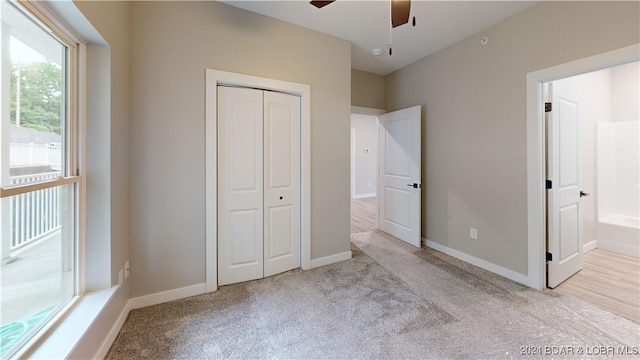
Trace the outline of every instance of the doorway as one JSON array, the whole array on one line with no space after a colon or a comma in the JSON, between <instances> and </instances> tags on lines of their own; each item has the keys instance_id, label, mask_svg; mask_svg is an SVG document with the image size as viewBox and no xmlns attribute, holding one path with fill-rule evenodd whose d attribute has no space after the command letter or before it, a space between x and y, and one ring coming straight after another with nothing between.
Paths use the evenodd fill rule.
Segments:
<instances>
[{"instance_id":1,"label":"doorway","mask_svg":"<svg viewBox=\"0 0 640 360\"><path fill-rule=\"evenodd\" d=\"M352 148L352 178L354 182L352 195L353 209L358 210L361 197L371 197L374 193L377 210L376 225L372 230L379 229L415 247L421 247L421 166L421 105L377 115L377 139L375 134L375 117L367 119L353 115L352 139L355 139ZM357 120L365 120L367 128L363 127L360 132L367 132L368 136L358 137ZM377 147L376 156L371 155ZM373 201L367 208L375 206Z\"/></svg>"},{"instance_id":2,"label":"doorway","mask_svg":"<svg viewBox=\"0 0 640 360\"><path fill-rule=\"evenodd\" d=\"M218 282L218 264L217 260L218 242L218 174L217 113L218 85L226 86L250 88L274 91L299 96L300 100L300 234L300 265L303 270L311 269L311 256L310 227L311 221L310 212L311 190L310 181L311 167L310 144L310 85L288 82L210 69L206 69L205 150L206 157L205 170L205 213L206 217L205 242L205 289L207 293L217 290Z\"/></svg>"},{"instance_id":3,"label":"doorway","mask_svg":"<svg viewBox=\"0 0 640 360\"><path fill-rule=\"evenodd\" d=\"M640 230L638 226L640 171L640 109L640 63L636 61L553 81L547 84L549 88L547 101L551 101L552 109L548 114L564 113L560 119L547 114L547 119L559 120L571 134L555 134L555 139L547 139L547 170L553 166L578 172L575 177L579 186L575 188L576 209L579 216L577 231L556 233L556 249L546 248L554 257L560 254L560 263L549 262L547 285L559 292L577 297L636 322L640 321L640 309L638 296L640 273L638 262L640 255ZM562 143L563 139L569 139L579 160L577 166L567 165L567 160L560 157L560 161L549 154L550 144ZM571 220L570 211L558 217L553 216L552 205L557 202L549 195L547 229L551 230L558 225L556 219L564 217ZM567 115L572 113L567 107L576 107L576 121L574 127L565 125L574 123ZM562 187L559 177L553 177L553 189L547 190L548 194L558 191L556 187ZM564 244L563 235L580 234L579 241L569 240L568 244ZM547 125L547 133L554 126ZM560 109L555 109L558 98ZM549 236L553 237L552 231L548 231Z\"/></svg>"},{"instance_id":4,"label":"doorway","mask_svg":"<svg viewBox=\"0 0 640 360\"><path fill-rule=\"evenodd\" d=\"M639 60L640 43L626 47L563 64L535 71L527 74L527 121L526 125L527 139L527 239L528 247L527 276L523 282L530 287L540 290L546 288L546 236L545 232L546 204L545 171L546 163L544 157L545 140L543 84L549 82L571 76Z\"/></svg>"},{"instance_id":5,"label":"doorway","mask_svg":"<svg viewBox=\"0 0 640 360\"><path fill-rule=\"evenodd\" d=\"M531 287L541 290L547 287L546 273L546 178L544 109L543 84L571 76L639 60L640 44L636 44L627 47L529 73L527 78L527 207L528 269L525 284Z\"/></svg>"},{"instance_id":6,"label":"doorway","mask_svg":"<svg viewBox=\"0 0 640 360\"><path fill-rule=\"evenodd\" d=\"M360 113L351 112L351 195L351 234L378 230L377 217L378 213L377 209L378 205L377 193L378 175L378 153L379 121L378 116L370 113L378 110L372 110L367 114L363 114L361 109Z\"/></svg>"}]
</instances>

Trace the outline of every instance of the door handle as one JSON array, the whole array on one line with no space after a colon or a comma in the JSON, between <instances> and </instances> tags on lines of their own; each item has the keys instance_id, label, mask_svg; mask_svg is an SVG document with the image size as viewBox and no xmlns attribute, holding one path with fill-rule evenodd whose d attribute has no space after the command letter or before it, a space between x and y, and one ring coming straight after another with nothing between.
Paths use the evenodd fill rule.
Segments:
<instances>
[{"instance_id":1,"label":"door handle","mask_svg":"<svg viewBox=\"0 0 640 360\"><path fill-rule=\"evenodd\" d=\"M580 197L585 197L591 195L583 191L580 191Z\"/></svg>"},{"instance_id":2,"label":"door handle","mask_svg":"<svg viewBox=\"0 0 640 360\"><path fill-rule=\"evenodd\" d=\"M421 188L421 184L415 183L411 184L407 184L407 186L412 187L418 189L416 188Z\"/></svg>"}]
</instances>

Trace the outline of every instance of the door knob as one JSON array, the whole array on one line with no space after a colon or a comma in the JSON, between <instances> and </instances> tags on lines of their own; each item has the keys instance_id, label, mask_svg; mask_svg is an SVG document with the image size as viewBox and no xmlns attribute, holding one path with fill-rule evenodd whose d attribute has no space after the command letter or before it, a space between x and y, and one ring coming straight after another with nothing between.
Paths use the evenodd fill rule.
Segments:
<instances>
[{"instance_id":1,"label":"door knob","mask_svg":"<svg viewBox=\"0 0 640 360\"><path fill-rule=\"evenodd\" d=\"M591 195L583 191L580 191L580 197L585 197Z\"/></svg>"},{"instance_id":2,"label":"door knob","mask_svg":"<svg viewBox=\"0 0 640 360\"><path fill-rule=\"evenodd\" d=\"M412 184L407 184L407 186L412 187L418 189L416 188L421 188L421 184L414 183Z\"/></svg>"}]
</instances>

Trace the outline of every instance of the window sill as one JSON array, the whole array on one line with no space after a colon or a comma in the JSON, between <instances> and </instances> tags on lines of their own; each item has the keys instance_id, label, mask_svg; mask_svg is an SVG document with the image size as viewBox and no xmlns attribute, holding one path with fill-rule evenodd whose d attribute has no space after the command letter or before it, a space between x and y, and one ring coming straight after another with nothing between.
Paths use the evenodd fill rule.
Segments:
<instances>
[{"instance_id":1,"label":"window sill","mask_svg":"<svg viewBox=\"0 0 640 360\"><path fill-rule=\"evenodd\" d=\"M32 343L25 346L23 351L16 354L15 358L36 358L59 359L68 358L71 353L76 347L92 324L102 311L109 303L120 287L116 286L108 289L85 294L77 299L70 309L57 320L49 329L45 329L41 336Z\"/></svg>"}]
</instances>

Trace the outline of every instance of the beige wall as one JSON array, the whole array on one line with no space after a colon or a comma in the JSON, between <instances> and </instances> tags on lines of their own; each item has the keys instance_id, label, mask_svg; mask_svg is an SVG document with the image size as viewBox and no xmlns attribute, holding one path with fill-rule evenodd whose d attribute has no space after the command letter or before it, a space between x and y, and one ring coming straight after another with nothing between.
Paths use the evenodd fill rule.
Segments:
<instances>
[{"instance_id":1,"label":"beige wall","mask_svg":"<svg viewBox=\"0 0 640 360\"><path fill-rule=\"evenodd\" d=\"M87 51L90 73L88 78L87 139L87 186L89 190L87 201L89 214L87 226L88 244L95 243L95 238L107 236L96 247L107 247L96 256L96 260L110 256L110 286L118 283L118 272L129 258L129 205L128 201L129 137L129 61L130 51L129 2L95 2L79 1L75 4L87 19L100 34L106 43L90 43ZM98 266L87 266L87 272L101 271ZM97 290L105 287L98 284L94 287L90 285L87 290ZM99 216L92 216L105 209L109 210Z\"/></svg>"},{"instance_id":2,"label":"beige wall","mask_svg":"<svg viewBox=\"0 0 640 360\"><path fill-rule=\"evenodd\" d=\"M385 105L385 84L383 76L375 74L354 69L351 69L351 105L355 106L372 108L377 109L384 109Z\"/></svg>"},{"instance_id":3,"label":"beige wall","mask_svg":"<svg viewBox=\"0 0 640 360\"><path fill-rule=\"evenodd\" d=\"M349 251L349 133L351 73L350 66L350 44L342 40L215 2L154 2L131 2L131 97L130 222L132 281L131 297L135 297L202 283L205 279L205 163L204 114L205 68L211 68L311 85L311 257L315 259Z\"/></svg>"},{"instance_id":4,"label":"beige wall","mask_svg":"<svg viewBox=\"0 0 640 360\"><path fill-rule=\"evenodd\" d=\"M87 235L85 243L85 271L86 291L102 290L118 284L118 274L129 257L129 111L130 7L128 2L97 2L75 1L76 10L66 7L68 2L58 2L53 5L61 7L63 17L87 42L87 91L86 148L87 214ZM129 298L129 281L125 281L113 294L67 357L73 359L95 358L97 348L101 346Z\"/></svg>"},{"instance_id":5,"label":"beige wall","mask_svg":"<svg viewBox=\"0 0 640 360\"><path fill-rule=\"evenodd\" d=\"M526 73L626 46L639 42L639 2L542 2L484 31L386 77L386 109L390 111L414 105L423 106L423 172L423 224L422 235L430 240L522 274L527 274L526 93ZM479 234L477 241L469 238L469 227L477 227ZM490 42L485 46L480 46L480 37L487 35Z\"/></svg>"}]
</instances>

